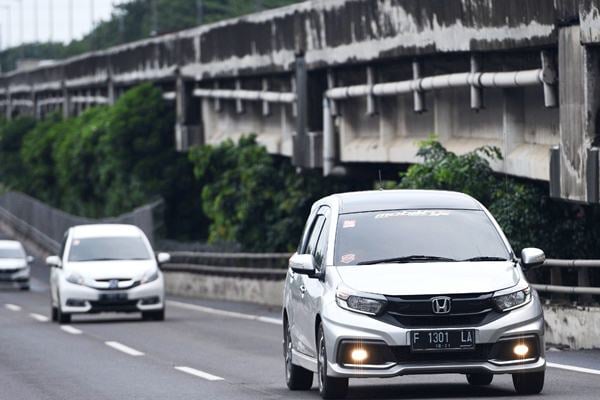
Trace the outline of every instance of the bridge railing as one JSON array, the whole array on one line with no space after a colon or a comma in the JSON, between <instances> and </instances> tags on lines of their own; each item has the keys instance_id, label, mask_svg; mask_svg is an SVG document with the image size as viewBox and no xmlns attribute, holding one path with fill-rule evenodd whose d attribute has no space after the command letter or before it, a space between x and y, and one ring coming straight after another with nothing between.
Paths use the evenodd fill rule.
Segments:
<instances>
[{"instance_id":1,"label":"bridge railing","mask_svg":"<svg viewBox=\"0 0 600 400\"><path fill-rule=\"evenodd\" d=\"M590 269L600 269L600 260L571 260L547 259L542 265L532 270L550 268L550 284L544 284L538 283L531 286L541 292L560 294L566 294L581 295L588 296L581 299L590 300L590 295L600 295L600 287L591 287ZM577 286L571 286L563 285L562 272L563 268L573 269L577 271Z\"/></svg>"}]
</instances>

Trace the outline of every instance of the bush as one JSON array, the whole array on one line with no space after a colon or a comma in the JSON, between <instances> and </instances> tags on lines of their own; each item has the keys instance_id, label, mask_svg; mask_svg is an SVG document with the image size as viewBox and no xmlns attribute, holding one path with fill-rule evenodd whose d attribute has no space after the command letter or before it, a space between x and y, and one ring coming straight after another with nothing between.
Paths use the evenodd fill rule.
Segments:
<instances>
[{"instance_id":1,"label":"bush","mask_svg":"<svg viewBox=\"0 0 600 400\"><path fill-rule=\"evenodd\" d=\"M406 172L400 174L400 182L396 187L403 188L451 190L467 193L482 202L492 213L504 231L518 255L523 248L532 246L544 249L549 257L558 258L600 258L600 249L597 245L600 235L598 220L599 210L597 206L584 206L549 199L547 185L532 181L525 182L509 177L495 174L490 165L489 160L502 159L499 149L492 147L482 147L463 155L458 155L448 151L438 142L432 138L421 143L418 155L423 158L423 163L410 166Z\"/></svg>"},{"instance_id":2,"label":"bush","mask_svg":"<svg viewBox=\"0 0 600 400\"><path fill-rule=\"evenodd\" d=\"M304 171L299 175L288 159L270 156L266 149L258 144L254 136L241 138L237 144L229 140L216 146L197 147L190 152L190 159L194 165L194 172L198 180L203 184L202 195L202 203L204 212L210 221L209 243L235 242L240 244L245 251L290 251L294 249L302 232L303 224L313 202L325 195L358 187L356 183L322 177L314 171Z\"/></svg>"},{"instance_id":3,"label":"bush","mask_svg":"<svg viewBox=\"0 0 600 400\"><path fill-rule=\"evenodd\" d=\"M19 189L25 185L23 173L23 164L21 160L20 151L25 134L35 126L36 122L33 118L26 117L17 119L10 121L0 120L0 180L6 189Z\"/></svg>"}]
</instances>

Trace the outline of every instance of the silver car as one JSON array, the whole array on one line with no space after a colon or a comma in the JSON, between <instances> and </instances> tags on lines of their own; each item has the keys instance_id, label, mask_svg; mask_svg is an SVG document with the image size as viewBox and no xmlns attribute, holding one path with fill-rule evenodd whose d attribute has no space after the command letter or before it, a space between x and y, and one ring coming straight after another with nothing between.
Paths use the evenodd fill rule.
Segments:
<instances>
[{"instance_id":1,"label":"silver car","mask_svg":"<svg viewBox=\"0 0 600 400\"><path fill-rule=\"evenodd\" d=\"M337 194L319 200L313 206L297 251L291 258L285 284L283 313L286 384L292 390L309 390L316 372L320 394L324 398L343 398L347 394L349 378L382 378L402 375L456 373L465 375L471 385L490 385L495 374L512 374L515 390L520 394L537 394L543 389L546 363L544 350L544 322L539 297L526 280L523 269L542 264L546 258L541 250L529 248L523 250L519 262L498 224L484 206L470 196L456 192L397 190Z\"/></svg>"},{"instance_id":2,"label":"silver car","mask_svg":"<svg viewBox=\"0 0 600 400\"><path fill-rule=\"evenodd\" d=\"M35 259L31 256L28 256L20 242L12 240L0 240L0 282L4 283L17 284L20 289L25 291L30 289L30 268L29 264Z\"/></svg>"}]
</instances>

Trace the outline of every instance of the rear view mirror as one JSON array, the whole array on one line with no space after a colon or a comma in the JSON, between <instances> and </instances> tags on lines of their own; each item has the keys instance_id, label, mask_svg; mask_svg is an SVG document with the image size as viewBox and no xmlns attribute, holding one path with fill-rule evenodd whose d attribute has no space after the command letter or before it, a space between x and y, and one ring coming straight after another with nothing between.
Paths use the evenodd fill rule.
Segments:
<instances>
[{"instance_id":1,"label":"rear view mirror","mask_svg":"<svg viewBox=\"0 0 600 400\"><path fill-rule=\"evenodd\" d=\"M313 256L309 254L295 254L290 258L289 265L290 267L295 273L307 275L314 275L316 271L316 264Z\"/></svg>"},{"instance_id":2,"label":"rear view mirror","mask_svg":"<svg viewBox=\"0 0 600 400\"><path fill-rule=\"evenodd\" d=\"M35 258L32 256L27 256L26 259L27 263L31 263L35 261Z\"/></svg>"},{"instance_id":3,"label":"rear view mirror","mask_svg":"<svg viewBox=\"0 0 600 400\"><path fill-rule=\"evenodd\" d=\"M521 263L523 267L528 268L534 267L542 265L545 261L545 255L543 251L539 249L535 248L524 248L521 253Z\"/></svg>"},{"instance_id":4,"label":"rear view mirror","mask_svg":"<svg viewBox=\"0 0 600 400\"><path fill-rule=\"evenodd\" d=\"M162 264L170 262L171 258L170 254L162 252L157 254L157 260L158 264Z\"/></svg>"},{"instance_id":5,"label":"rear view mirror","mask_svg":"<svg viewBox=\"0 0 600 400\"><path fill-rule=\"evenodd\" d=\"M46 258L46 264L51 267L56 267L60 268L62 267L62 263L60 257L58 256L50 256Z\"/></svg>"}]
</instances>

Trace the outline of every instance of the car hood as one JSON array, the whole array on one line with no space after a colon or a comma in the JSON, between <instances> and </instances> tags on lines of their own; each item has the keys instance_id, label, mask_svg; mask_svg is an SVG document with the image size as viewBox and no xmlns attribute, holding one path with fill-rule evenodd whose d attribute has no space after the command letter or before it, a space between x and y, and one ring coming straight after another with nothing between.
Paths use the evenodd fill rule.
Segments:
<instances>
[{"instance_id":1,"label":"car hood","mask_svg":"<svg viewBox=\"0 0 600 400\"><path fill-rule=\"evenodd\" d=\"M336 268L344 284L357 291L387 295L425 295L483 293L491 292L511 287L517 284L520 278L520 273L512 262L433 262L429 263L403 263L351 266L345 266Z\"/></svg>"},{"instance_id":2,"label":"car hood","mask_svg":"<svg viewBox=\"0 0 600 400\"><path fill-rule=\"evenodd\" d=\"M23 259L13 259L4 258L0 259L0 270L7 269L22 268L26 266L27 264L25 260Z\"/></svg>"},{"instance_id":3,"label":"car hood","mask_svg":"<svg viewBox=\"0 0 600 400\"><path fill-rule=\"evenodd\" d=\"M86 280L89 279L95 280L102 279L126 279L139 280L147 272L156 269L156 261L152 260L130 260L78 262L69 262L65 267L65 271L70 272L76 272L83 276Z\"/></svg>"}]
</instances>

